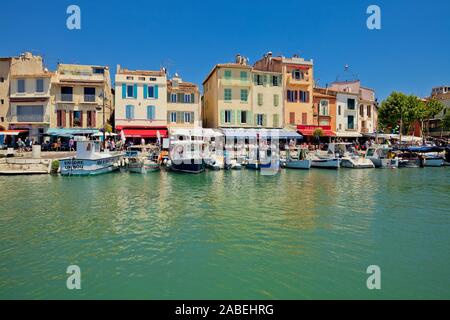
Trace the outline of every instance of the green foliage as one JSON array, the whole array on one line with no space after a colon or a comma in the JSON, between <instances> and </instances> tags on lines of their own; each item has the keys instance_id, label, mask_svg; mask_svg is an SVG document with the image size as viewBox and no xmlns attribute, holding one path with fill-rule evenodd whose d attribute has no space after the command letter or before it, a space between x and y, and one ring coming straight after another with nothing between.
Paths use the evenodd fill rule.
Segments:
<instances>
[{"instance_id":1,"label":"green foliage","mask_svg":"<svg viewBox=\"0 0 450 320\"><path fill-rule=\"evenodd\" d=\"M313 133L313 136L316 138L322 137L323 135L323 130L320 128L316 128Z\"/></svg>"},{"instance_id":2,"label":"green foliage","mask_svg":"<svg viewBox=\"0 0 450 320\"><path fill-rule=\"evenodd\" d=\"M53 160L51 164L51 171L52 173L56 173L58 172L59 166L60 165L58 160Z\"/></svg>"},{"instance_id":3,"label":"green foliage","mask_svg":"<svg viewBox=\"0 0 450 320\"><path fill-rule=\"evenodd\" d=\"M112 128L111 124L107 123L105 123L104 128L105 132L112 133Z\"/></svg>"},{"instance_id":4,"label":"green foliage","mask_svg":"<svg viewBox=\"0 0 450 320\"><path fill-rule=\"evenodd\" d=\"M442 120L442 128L447 131L449 131L450 129L450 113L447 113Z\"/></svg>"}]
</instances>

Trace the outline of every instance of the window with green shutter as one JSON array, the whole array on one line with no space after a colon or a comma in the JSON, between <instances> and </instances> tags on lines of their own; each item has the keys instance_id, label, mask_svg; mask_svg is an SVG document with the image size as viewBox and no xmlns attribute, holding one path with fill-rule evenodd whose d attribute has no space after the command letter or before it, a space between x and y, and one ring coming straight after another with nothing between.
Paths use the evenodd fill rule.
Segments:
<instances>
[{"instance_id":1,"label":"window with green shutter","mask_svg":"<svg viewBox=\"0 0 450 320\"><path fill-rule=\"evenodd\" d=\"M241 81L247 81L248 79L248 73L245 71L241 71L240 73L240 77Z\"/></svg>"},{"instance_id":2,"label":"window with green shutter","mask_svg":"<svg viewBox=\"0 0 450 320\"><path fill-rule=\"evenodd\" d=\"M262 93L258 93L257 100L258 98L258 105L261 106L263 105L263 95Z\"/></svg>"},{"instance_id":3,"label":"window with green shutter","mask_svg":"<svg viewBox=\"0 0 450 320\"><path fill-rule=\"evenodd\" d=\"M273 99L274 97L273 103L275 107L279 106L279 96L278 94L274 94Z\"/></svg>"},{"instance_id":4,"label":"window with green shutter","mask_svg":"<svg viewBox=\"0 0 450 320\"><path fill-rule=\"evenodd\" d=\"M232 99L232 89L224 89L224 100L227 101L231 101Z\"/></svg>"},{"instance_id":5,"label":"window with green shutter","mask_svg":"<svg viewBox=\"0 0 450 320\"><path fill-rule=\"evenodd\" d=\"M279 127L279 116L278 114L274 114L273 117L273 127Z\"/></svg>"},{"instance_id":6,"label":"window with green shutter","mask_svg":"<svg viewBox=\"0 0 450 320\"><path fill-rule=\"evenodd\" d=\"M232 76L232 74L231 70L225 70L224 73L224 78L228 80L230 80Z\"/></svg>"},{"instance_id":7,"label":"window with green shutter","mask_svg":"<svg viewBox=\"0 0 450 320\"><path fill-rule=\"evenodd\" d=\"M241 103L242 102L247 102L248 100L248 90L246 89L241 89L240 94Z\"/></svg>"}]
</instances>

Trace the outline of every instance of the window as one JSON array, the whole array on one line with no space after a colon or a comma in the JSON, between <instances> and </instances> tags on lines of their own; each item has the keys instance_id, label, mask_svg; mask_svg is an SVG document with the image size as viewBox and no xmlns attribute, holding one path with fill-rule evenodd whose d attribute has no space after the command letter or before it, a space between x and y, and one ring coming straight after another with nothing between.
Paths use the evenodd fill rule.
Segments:
<instances>
[{"instance_id":1,"label":"window","mask_svg":"<svg viewBox=\"0 0 450 320\"><path fill-rule=\"evenodd\" d=\"M241 71L240 73L240 77L241 81L247 81L248 79L248 73L245 71Z\"/></svg>"},{"instance_id":2,"label":"window","mask_svg":"<svg viewBox=\"0 0 450 320\"><path fill-rule=\"evenodd\" d=\"M307 113L302 113L302 123L303 125L307 125Z\"/></svg>"},{"instance_id":3,"label":"window","mask_svg":"<svg viewBox=\"0 0 450 320\"><path fill-rule=\"evenodd\" d=\"M189 112L184 112L184 122L186 123L190 123L191 121L191 113Z\"/></svg>"},{"instance_id":4,"label":"window","mask_svg":"<svg viewBox=\"0 0 450 320\"><path fill-rule=\"evenodd\" d=\"M36 79L36 92L39 93L43 93L44 91L44 80L42 79Z\"/></svg>"},{"instance_id":5,"label":"window","mask_svg":"<svg viewBox=\"0 0 450 320\"><path fill-rule=\"evenodd\" d=\"M355 110L355 99L353 99L349 98L348 100L347 98L347 106L349 110Z\"/></svg>"},{"instance_id":6,"label":"window","mask_svg":"<svg viewBox=\"0 0 450 320\"><path fill-rule=\"evenodd\" d=\"M341 115L341 107L342 106L338 105L338 115Z\"/></svg>"},{"instance_id":7,"label":"window","mask_svg":"<svg viewBox=\"0 0 450 320\"><path fill-rule=\"evenodd\" d=\"M0 77L0 82L4 82L4 77Z\"/></svg>"},{"instance_id":8,"label":"window","mask_svg":"<svg viewBox=\"0 0 450 320\"><path fill-rule=\"evenodd\" d=\"M263 95L262 93L258 93L257 97L258 105L261 106L263 105Z\"/></svg>"},{"instance_id":9,"label":"window","mask_svg":"<svg viewBox=\"0 0 450 320\"><path fill-rule=\"evenodd\" d=\"M31 106L17 106L16 112L17 114L17 121L20 122L43 122L44 118L44 106L40 105L35 105Z\"/></svg>"},{"instance_id":10,"label":"window","mask_svg":"<svg viewBox=\"0 0 450 320\"><path fill-rule=\"evenodd\" d=\"M295 124L295 112L290 112L289 115L289 123L291 124Z\"/></svg>"},{"instance_id":11,"label":"window","mask_svg":"<svg viewBox=\"0 0 450 320\"><path fill-rule=\"evenodd\" d=\"M339 130L342 130L342 124L339 124Z\"/></svg>"},{"instance_id":12,"label":"window","mask_svg":"<svg viewBox=\"0 0 450 320\"><path fill-rule=\"evenodd\" d=\"M279 77L277 76L272 76L272 85L275 86L279 86L280 84Z\"/></svg>"},{"instance_id":13,"label":"window","mask_svg":"<svg viewBox=\"0 0 450 320\"><path fill-rule=\"evenodd\" d=\"M246 124L247 122L247 111L241 111L240 113L241 113L240 118L241 120L240 119L241 124Z\"/></svg>"},{"instance_id":14,"label":"window","mask_svg":"<svg viewBox=\"0 0 450 320\"><path fill-rule=\"evenodd\" d=\"M371 105L368 105L367 108L367 117L369 117L370 119L371 115Z\"/></svg>"},{"instance_id":15,"label":"window","mask_svg":"<svg viewBox=\"0 0 450 320\"><path fill-rule=\"evenodd\" d=\"M61 101L67 101L69 102L73 100L73 88L71 87L61 87Z\"/></svg>"},{"instance_id":16,"label":"window","mask_svg":"<svg viewBox=\"0 0 450 320\"><path fill-rule=\"evenodd\" d=\"M94 87L85 87L84 90L84 101L87 102L95 102L95 99L96 91Z\"/></svg>"},{"instance_id":17,"label":"window","mask_svg":"<svg viewBox=\"0 0 450 320\"><path fill-rule=\"evenodd\" d=\"M134 118L134 106L132 105L127 105L126 108L126 119L130 120Z\"/></svg>"},{"instance_id":18,"label":"window","mask_svg":"<svg viewBox=\"0 0 450 320\"><path fill-rule=\"evenodd\" d=\"M320 102L320 106L319 115L324 116L328 116L329 114L329 101L327 100L321 100Z\"/></svg>"},{"instance_id":19,"label":"window","mask_svg":"<svg viewBox=\"0 0 450 320\"><path fill-rule=\"evenodd\" d=\"M129 80L134 80L134 77L130 76L127 76L126 79Z\"/></svg>"},{"instance_id":20,"label":"window","mask_svg":"<svg viewBox=\"0 0 450 320\"><path fill-rule=\"evenodd\" d=\"M177 113L175 112L170 112L170 122L175 123L177 122Z\"/></svg>"},{"instance_id":21,"label":"window","mask_svg":"<svg viewBox=\"0 0 450 320\"><path fill-rule=\"evenodd\" d=\"M134 86L132 85L127 85L127 89L126 93L127 93L126 97L129 98L133 98L134 96Z\"/></svg>"},{"instance_id":22,"label":"window","mask_svg":"<svg viewBox=\"0 0 450 320\"><path fill-rule=\"evenodd\" d=\"M364 105L361 104L359 108L359 115L362 117L364 117Z\"/></svg>"},{"instance_id":23,"label":"window","mask_svg":"<svg viewBox=\"0 0 450 320\"><path fill-rule=\"evenodd\" d=\"M240 94L240 98L241 102L247 102L248 98L248 90L246 89L241 89Z\"/></svg>"},{"instance_id":24,"label":"window","mask_svg":"<svg viewBox=\"0 0 450 320\"><path fill-rule=\"evenodd\" d=\"M143 81L145 81L145 77L138 77L138 80Z\"/></svg>"},{"instance_id":25,"label":"window","mask_svg":"<svg viewBox=\"0 0 450 320\"><path fill-rule=\"evenodd\" d=\"M298 98L297 93L297 91L295 91L287 90L287 98L288 102L297 102Z\"/></svg>"},{"instance_id":26,"label":"window","mask_svg":"<svg viewBox=\"0 0 450 320\"><path fill-rule=\"evenodd\" d=\"M147 94L148 98L155 98L155 90L154 86L148 86L147 89Z\"/></svg>"},{"instance_id":27,"label":"window","mask_svg":"<svg viewBox=\"0 0 450 320\"><path fill-rule=\"evenodd\" d=\"M256 74L255 77L254 81L256 84L257 85L265 85L265 84L267 81L267 77L266 75Z\"/></svg>"},{"instance_id":28,"label":"window","mask_svg":"<svg viewBox=\"0 0 450 320\"><path fill-rule=\"evenodd\" d=\"M189 94L184 94L184 103L191 103L191 95Z\"/></svg>"},{"instance_id":29,"label":"window","mask_svg":"<svg viewBox=\"0 0 450 320\"><path fill-rule=\"evenodd\" d=\"M1 99L0 101L0 105L1 103L3 106L4 102L4 99Z\"/></svg>"},{"instance_id":30,"label":"window","mask_svg":"<svg viewBox=\"0 0 450 320\"><path fill-rule=\"evenodd\" d=\"M303 80L305 79L305 75L304 71L303 71L299 69L296 69L292 71L292 78L296 80Z\"/></svg>"},{"instance_id":31,"label":"window","mask_svg":"<svg viewBox=\"0 0 450 320\"><path fill-rule=\"evenodd\" d=\"M93 73L96 74L104 74L104 69L102 68L93 68Z\"/></svg>"},{"instance_id":32,"label":"window","mask_svg":"<svg viewBox=\"0 0 450 320\"><path fill-rule=\"evenodd\" d=\"M25 79L18 79L17 82L17 92L20 93L25 93Z\"/></svg>"},{"instance_id":33,"label":"window","mask_svg":"<svg viewBox=\"0 0 450 320\"><path fill-rule=\"evenodd\" d=\"M177 95L176 93L172 93L170 96L170 102L172 103L176 103L177 101Z\"/></svg>"},{"instance_id":34,"label":"window","mask_svg":"<svg viewBox=\"0 0 450 320\"><path fill-rule=\"evenodd\" d=\"M87 127L96 127L96 112L94 111L87 111Z\"/></svg>"},{"instance_id":35,"label":"window","mask_svg":"<svg viewBox=\"0 0 450 320\"><path fill-rule=\"evenodd\" d=\"M277 114L273 114L273 127L279 127L279 115Z\"/></svg>"},{"instance_id":36,"label":"window","mask_svg":"<svg viewBox=\"0 0 450 320\"><path fill-rule=\"evenodd\" d=\"M57 115L57 127L65 127L66 117L66 111L64 110L58 110L56 111Z\"/></svg>"},{"instance_id":37,"label":"window","mask_svg":"<svg viewBox=\"0 0 450 320\"><path fill-rule=\"evenodd\" d=\"M227 101L231 101L232 99L232 89L224 89L224 100Z\"/></svg>"},{"instance_id":38,"label":"window","mask_svg":"<svg viewBox=\"0 0 450 320\"><path fill-rule=\"evenodd\" d=\"M225 123L231 123L232 121L232 111L230 110L225 110L225 115L224 113L225 118L224 116Z\"/></svg>"},{"instance_id":39,"label":"window","mask_svg":"<svg viewBox=\"0 0 450 320\"><path fill-rule=\"evenodd\" d=\"M228 80L231 79L232 75L232 74L231 70L225 70L224 73L224 78Z\"/></svg>"},{"instance_id":40,"label":"window","mask_svg":"<svg viewBox=\"0 0 450 320\"><path fill-rule=\"evenodd\" d=\"M147 119L150 120L154 120L155 118L155 106L147 106Z\"/></svg>"},{"instance_id":41,"label":"window","mask_svg":"<svg viewBox=\"0 0 450 320\"><path fill-rule=\"evenodd\" d=\"M309 92L305 91L299 91L300 102L304 102L305 103L309 102Z\"/></svg>"},{"instance_id":42,"label":"window","mask_svg":"<svg viewBox=\"0 0 450 320\"><path fill-rule=\"evenodd\" d=\"M354 128L354 116L348 116L347 119L347 129L353 130Z\"/></svg>"},{"instance_id":43,"label":"window","mask_svg":"<svg viewBox=\"0 0 450 320\"><path fill-rule=\"evenodd\" d=\"M273 97L273 103L275 107L279 106L279 96L278 94L274 94Z\"/></svg>"},{"instance_id":44,"label":"window","mask_svg":"<svg viewBox=\"0 0 450 320\"><path fill-rule=\"evenodd\" d=\"M83 126L82 121L83 123L82 115L82 111L74 111L73 114L73 127L81 127Z\"/></svg>"},{"instance_id":45,"label":"window","mask_svg":"<svg viewBox=\"0 0 450 320\"><path fill-rule=\"evenodd\" d=\"M256 117L256 125L259 126L263 126L264 124L264 115L262 114L257 114Z\"/></svg>"}]
</instances>

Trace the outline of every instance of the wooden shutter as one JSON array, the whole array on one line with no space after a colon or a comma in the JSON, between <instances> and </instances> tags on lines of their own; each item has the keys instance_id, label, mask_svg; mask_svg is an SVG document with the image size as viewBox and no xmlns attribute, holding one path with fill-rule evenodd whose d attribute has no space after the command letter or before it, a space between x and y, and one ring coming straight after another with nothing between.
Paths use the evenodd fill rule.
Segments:
<instances>
[{"instance_id":1,"label":"wooden shutter","mask_svg":"<svg viewBox=\"0 0 450 320\"><path fill-rule=\"evenodd\" d=\"M65 110L61 110L61 125L62 127L66 127L66 112Z\"/></svg>"},{"instance_id":2,"label":"wooden shutter","mask_svg":"<svg viewBox=\"0 0 450 320\"><path fill-rule=\"evenodd\" d=\"M93 127L97 127L96 118L96 111L91 111L91 126Z\"/></svg>"},{"instance_id":3,"label":"wooden shutter","mask_svg":"<svg viewBox=\"0 0 450 320\"><path fill-rule=\"evenodd\" d=\"M225 110L221 110L220 113L220 124L224 124L225 122Z\"/></svg>"},{"instance_id":4,"label":"wooden shutter","mask_svg":"<svg viewBox=\"0 0 450 320\"><path fill-rule=\"evenodd\" d=\"M57 118L57 127L61 127L62 123L61 114L61 110L57 110L56 112Z\"/></svg>"},{"instance_id":5,"label":"wooden shutter","mask_svg":"<svg viewBox=\"0 0 450 320\"><path fill-rule=\"evenodd\" d=\"M248 125L253 125L253 115L252 111L247 111L246 116L247 119L246 120Z\"/></svg>"},{"instance_id":6,"label":"wooden shutter","mask_svg":"<svg viewBox=\"0 0 450 320\"><path fill-rule=\"evenodd\" d=\"M80 111L80 127L83 127L81 128L85 127L83 124L83 116L84 112L82 111Z\"/></svg>"},{"instance_id":7,"label":"wooden shutter","mask_svg":"<svg viewBox=\"0 0 450 320\"><path fill-rule=\"evenodd\" d=\"M195 94L193 93L191 93L191 103L195 103Z\"/></svg>"},{"instance_id":8,"label":"wooden shutter","mask_svg":"<svg viewBox=\"0 0 450 320\"><path fill-rule=\"evenodd\" d=\"M195 113L194 112L190 112L190 123L193 124L194 123L194 119Z\"/></svg>"},{"instance_id":9,"label":"wooden shutter","mask_svg":"<svg viewBox=\"0 0 450 320\"><path fill-rule=\"evenodd\" d=\"M237 123L240 124L241 124L241 110L237 110Z\"/></svg>"},{"instance_id":10,"label":"wooden shutter","mask_svg":"<svg viewBox=\"0 0 450 320\"><path fill-rule=\"evenodd\" d=\"M73 128L73 113L72 109L69 113L69 124L70 128Z\"/></svg>"},{"instance_id":11,"label":"wooden shutter","mask_svg":"<svg viewBox=\"0 0 450 320\"><path fill-rule=\"evenodd\" d=\"M126 84L122 84L122 98L124 99L126 98L126 94L127 88Z\"/></svg>"},{"instance_id":12,"label":"wooden shutter","mask_svg":"<svg viewBox=\"0 0 450 320\"><path fill-rule=\"evenodd\" d=\"M144 85L143 92L144 99L147 99L148 97L148 85Z\"/></svg>"},{"instance_id":13,"label":"wooden shutter","mask_svg":"<svg viewBox=\"0 0 450 320\"><path fill-rule=\"evenodd\" d=\"M134 84L133 89L133 97L136 99L137 98L138 90L137 84Z\"/></svg>"},{"instance_id":14,"label":"wooden shutter","mask_svg":"<svg viewBox=\"0 0 450 320\"><path fill-rule=\"evenodd\" d=\"M177 119L176 120L177 123L181 123L185 121L184 120L182 117L183 113L182 112L178 112L177 110L176 115Z\"/></svg>"},{"instance_id":15,"label":"wooden shutter","mask_svg":"<svg viewBox=\"0 0 450 320\"><path fill-rule=\"evenodd\" d=\"M87 112L86 117L86 126L88 127L92 127L91 118L91 111L87 111L86 114Z\"/></svg>"},{"instance_id":16,"label":"wooden shutter","mask_svg":"<svg viewBox=\"0 0 450 320\"><path fill-rule=\"evenodd\" d=\"M289 116L290 124L295 124L295 112L290 112Z\"/></svg>"},{"instance_id":17,"label":"wooden shutter","mask_svg":"<svg viewBox=\"0 0 450 320\"><path fill-rule=\"evenodd\" d=\"M307 113L302 113L302 124L305 125L307 124Z\"/></svg>"}]
</instances>

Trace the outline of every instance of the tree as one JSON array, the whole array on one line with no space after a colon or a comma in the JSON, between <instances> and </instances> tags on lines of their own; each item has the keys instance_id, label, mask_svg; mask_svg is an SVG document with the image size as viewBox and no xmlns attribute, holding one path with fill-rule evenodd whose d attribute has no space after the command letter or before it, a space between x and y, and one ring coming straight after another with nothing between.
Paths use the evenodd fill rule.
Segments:
<instances>
[{"instance_id":1,"label":"tree","mask_svg":"<svg viewBox=\"0 0 450 320\"><path fill-rule=\"evenodd\" d=\"M390 96L386 100L382 102L381 106L378 111L378 116L380 127L386 130L390 131L401 123L403 127L402 133L409 132L411 127L416 117L416 107L420 104L420 100L415 96L408 96L400 92L392 92Z\"/></svg>"},{"instance_id":2,"label":"tree","mask_svg":"<svg viewBox=\"0 0 450 320\"><path fill-rule=\"evenodd\" d=\"M450 131L450 113L446 113L446 114L443 118L441 123L442 131Z\"/></svg>"},{"instance_id":3,"label":"tree","mask_svg":"<svg viewBox=\"0 0 450 320\"><path fill-rule=\"evenodd\" d=\"M321 139L319 138L323 136L323 130L320 128L316 128L313 133L313 135L315 139L316 142L317 140L318 144L320 140Z\"/></svg>"}]
</instances>

